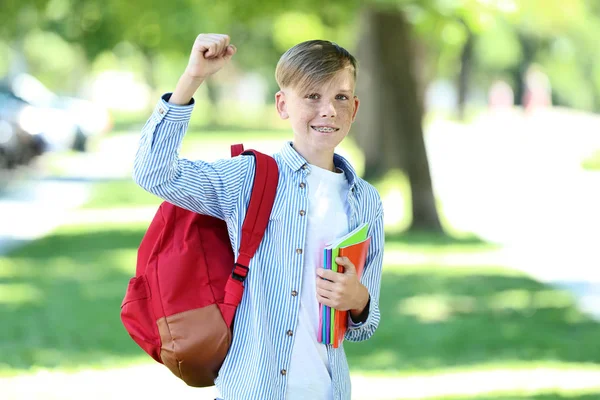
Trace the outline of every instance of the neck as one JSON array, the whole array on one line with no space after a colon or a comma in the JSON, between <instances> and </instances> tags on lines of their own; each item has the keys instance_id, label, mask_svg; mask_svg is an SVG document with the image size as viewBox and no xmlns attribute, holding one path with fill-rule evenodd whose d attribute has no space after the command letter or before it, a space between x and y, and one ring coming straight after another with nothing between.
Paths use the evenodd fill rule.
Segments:
<instances>
[{"instance_id":1,"label":"neck","mask_svg":"<svg viewBox=\"0 0 600 400\"><path fill-rule=\"evenodd\" d=\"M294 140L293 145L295 150L310 164L336 173L336 169L334 165L333 159L334 151L316 151L306 146L304 147L298 144Z\"/></svg>"}]
</instances>

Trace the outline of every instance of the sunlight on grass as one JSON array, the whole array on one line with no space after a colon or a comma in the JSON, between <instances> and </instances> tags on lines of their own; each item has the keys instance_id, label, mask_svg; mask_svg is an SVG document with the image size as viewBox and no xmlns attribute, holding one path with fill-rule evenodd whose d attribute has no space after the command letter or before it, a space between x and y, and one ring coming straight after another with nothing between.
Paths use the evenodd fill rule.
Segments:
<instances>
[{"instance_id":1,"label":"sunlight on grass","mask_svg":"<svg viewBox=\"0 0 600 400\"><path fill-rule=\"evenodd\" d=\"M475 298L462 296L426 295L410 297L400 301L398 305L398 310L400 314L409 315L413 316L423 323L438 322L448 320L454 313L467 313L472 312L475 308Z\"/></svg>"},{"instance_id":2,"label":"sunlight on grass","mask_svg":"<svg viewBox=\"0 0 600 400\"><path fill-rule=\"evenodd\" d=\"M102 281L106 276L111 274L115 271L131 273L135 271L136 258L137 254L136 249L118 249L110 250L102 251L101 262L101 268L94 267L98 262L98 254L87 254L84 249L76 258L68 256L57 256L49 257L43 261L43 268L40 261L25 255L1 261L0 267L5 277L17 276L21 279L26 278L34 278L38 280L50 281L56 279L66 279L80 283ZM0 298L4 295L1 291Z\"/></svg>"},{"instance_id":3,"label":"sunlight on grass","mask_svg":"<svg viewBox=\"0 0 600 400\"><path fill-rule=\"evenodd\" d=\"M451 276L459 278L462 277L467 277L475 275L480 276L488 276L493 277L497 276L508 277L524 277L527 275L520 271L508 268L504 266L482 264L478 265L469 265L459 266L443 264L439 265L435 263L424 262L407 265L397 264L385 264L384 269L385 273L390 275L394 274L400 278L405 275L416 274L422 275L429 274L434 279L440 275L446 278ZM493 258L488 260L493 262Z\"/></svg>"},{"instance_id":4,"label":"sunlight on grass","mask_svg":"<svg viewBox=\"0 0 600 400\"><path fill-rule=\"evenodd\" d=\"M11 283L0 283L0 305L5 304L10 304L12 305L30 303L40 303L44 301L44 297L41 291L31 284L19 283L9 284Z\"/></svg>"},{"instance_id":5,"label":"sunlight on grass","mask_svg":"<svg viewBox=\"0 0 600 400\"><path fill-rule=\"evenodd\" d=\"M553 290L544 290L533 292L522 290L508 290L493 294L487 302L488 306L492 309L497 310L505 310L509 309L516 310L532 309L551 308L564 308L573 305L573 296L569 291Z\"/></svg>"},{"instance_id":6,"label":"sunlight on grass","mask_svg":"<svg viewBox=\"0 0 600 400\"><path fill-rule=\"evenodd\" d=\"M380 374L415 374L455 367L487 363L506 363L510 365L527 360L539 363L559 361L570 362L596 362L595 336L600 333L600 324L579 310L572 295L567 292L537 282L521 272L500 266L482 264L458 267L434 264L386 264L382 281L380 304L382 318L377 332L371 340L359 344L345 343L348 359L354 371L369 371ZM388 364L389 353L394 354L395 364ZM381 358L376 357L381 352L385 352Z\"/></svg>"},{"instance_id":7,"label":"sunlight on grass","mask_svg":"<svg viewBox=\"0 0 600 400\"><path fill-rule=\"evenodd\" d=\"M478 298L467 296L456 296L437 294L414 296L399 300L397 309L399 314L413 316L422 323L443 322L457 314L466 314L474 312L485 312L528 311L532 313L545 308L566 308L574 305L574 296L567 291L555 290L528 291L524 290L507 290L493 293L486 298Z\"/></svg>"}]
</instances>

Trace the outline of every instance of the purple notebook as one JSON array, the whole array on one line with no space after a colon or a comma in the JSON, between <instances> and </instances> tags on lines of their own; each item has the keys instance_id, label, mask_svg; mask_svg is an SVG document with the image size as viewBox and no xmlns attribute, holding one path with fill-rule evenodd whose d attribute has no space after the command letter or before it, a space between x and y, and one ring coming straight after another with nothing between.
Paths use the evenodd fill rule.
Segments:
<instances>
[{"instance_id":1,"label":"purple notebook","mask_svg":"<svg viewBox=\"0 0 600 400\"><path fill-rule=\"evenodd\" d=\"M318 331L318 342L320 343L324 343L324 338L323 334L324 330L324 307L322 304L319 304L319 317L320 325ZM325 249L323 252L323 268L326 268L326 261L327 253Z\"/></svg>"},{"instance_id":2,"label":"purple notebook","mask_svg":"<svg viewBox=\"0 0 600 400\"><path fill-rule=\"evenodd\" d=\"M326 306L326 319L325 330L326 342L327 344L331 344L331 315L332 311L330 307ZM332 269L331 260L332 250L327 248L326 253L326 267L327 271Z\"/></svg>"}]
</instances>

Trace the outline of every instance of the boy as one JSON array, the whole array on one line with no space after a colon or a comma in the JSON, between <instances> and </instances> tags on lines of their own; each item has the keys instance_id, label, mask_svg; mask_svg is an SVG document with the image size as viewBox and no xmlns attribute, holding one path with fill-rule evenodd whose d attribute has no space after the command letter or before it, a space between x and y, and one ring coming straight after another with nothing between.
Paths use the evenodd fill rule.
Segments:
<instances>
[{"instance_id":1,"label":"boy","mask_svg":"<svg viewBox=\"0 0 600 400\"><path fill-rule=\"evenodd\" d=\"M333 152L346 135L356 115L360 100L354 95L357 61L344 49L328 41L308 41L293 47L281 57L276 70L276 78L281 90L275 95L277 110L281 118L290 120L294 135L274 157L279 167L279 180L276 198L265 235L250 265L243 297L235 317L233 341L215 383L220 397L226 400L269 399L309 399L313 400L350 399L350 374L343 346L336 349L318 342L319 303L341 310L350 310L349 327L345 339L353 342L369 339L379 324L378 302L384 243L382 203L376 189L357 176L348 161ZM195 41L188 64L173 93L164 95L144 127L134 166L133 179L146 190L178 206L225 220L236 256L253 180L255 158L245 156L211 162L185 160L178 157L178 149L186 131L194 102L192 97L203 81L222 68L237 51L226 34L200 34ZM363 222L368 222L371 243L361 282L353 265L345 258L336 261L346 269L343 274L321 269L322 252L326 243L349 232Z\"/></svg>"}]
</instances>

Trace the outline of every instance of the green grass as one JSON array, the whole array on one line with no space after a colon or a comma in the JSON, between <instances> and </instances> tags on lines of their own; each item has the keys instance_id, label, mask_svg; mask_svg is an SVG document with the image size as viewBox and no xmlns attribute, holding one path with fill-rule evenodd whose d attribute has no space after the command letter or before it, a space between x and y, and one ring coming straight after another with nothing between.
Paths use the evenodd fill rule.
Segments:
<instances>
[{"instance_id":1,"label":"green grass","mask_svg":"<svg viewBox=\"0 0 600 400\"><path fill-rule=\"evenodd\" d=\"M82 208L108 209L116 207L132 207L157 206L163 201L159 198L147 192L141 188L130 179L123 180L104 181L93 184L89 201Z\"/></svg>"},{"instance_id":2,"label":"green grass","mask_svg":"<svg viewBox=\"0 0 600 400\"><path fill-rule=\"evenodd\" d=\"M512 270L497 266L486 266L454 268L435 265L406 266L389 264L385 266L380 303L382 320L378 331L372 340L358 344L346 343L347 355L353 370L369 374L400 375L431 372L455 368L468 369L487 366L550 363L569 365L600 362L600 348L597 344L600 333L600 325L577 310L570 294L537 282ZM126 334L119 320L119 307L129 278L134 273L136 251L145 229L144 224L95 224L67 226L0 259L0 320L5 321L0 332L0 373L8 374L36 367L70 369L85 366L111 366L117 363L136 362L145 357Z\"/></svg>"},{"instance_id":3,"label":"green grass","mask_svg":"<svg viewBox=\"0 0 600 400\"><path fill-rule=\"evenodd\" d=\"M119 308L129 278L135 269L136 250L145 226L104 225L64 227L47 237L32 243L0 259L0 319L3 323L0 332L0 374L9 374L34 368L78 369L83 366L107 366L133 361L142 354L131 343L119 321Z\"/></svg>"},{"instance_id":4,"label":"green grass","mask_svg":"<svg viewBox=\"0 0 600 400\"><path fill-rule=\"evenodd\" d=\"M596 346L600 325L577 310L571 294L547 286L517 272L496 266L482 266L456 268L431 265L406 266L402 265L386 265L382 282L381 303L382 321L374 339L358 344L346 343L349 362L357 370L408 374L456 368L480 367L484 364L509 366L524 363L598 363L600 359L600 347Z\"/></svg>"}]
</instances>

